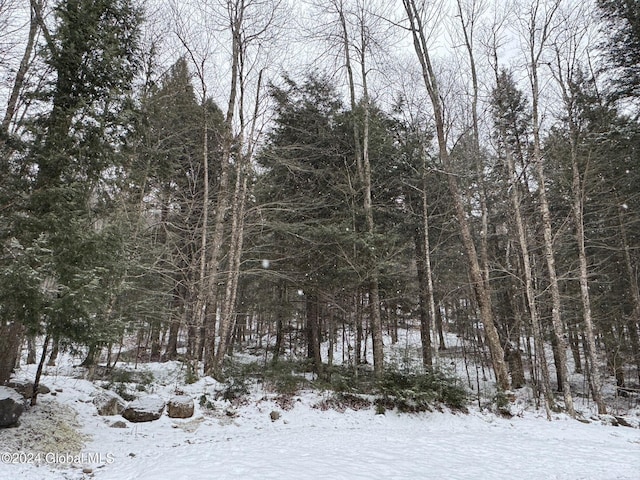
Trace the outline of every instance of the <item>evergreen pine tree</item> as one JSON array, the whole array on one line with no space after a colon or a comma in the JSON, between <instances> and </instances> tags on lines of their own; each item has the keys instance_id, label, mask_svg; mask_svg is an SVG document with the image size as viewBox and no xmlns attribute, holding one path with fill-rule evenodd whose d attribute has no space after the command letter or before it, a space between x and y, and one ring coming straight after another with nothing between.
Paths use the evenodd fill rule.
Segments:
<instances>
[{"instance_id":1,"label":"evergreen pine tree","mask_svg":"<svg viewBox=\"0 0 640 480\"><path fill-rule=\"evenodd\" d=\"M119 228L109 223L115 185L113 181L121 163L120 147L128 127L130 86L136 72L140 13L129 0L58 1L55 7L56 25L42 54L52 73L50 82L34 95L41 103L40 114L30 121L32 140L22 154L12 159L13 196L21 200L21 210L12 209L7 222L9 228L2 232L3 248L3 274L15 280L11 285L2 282L0 298L10 298L10 289L22 290L25 304L31 305L21 314L13 301L0 305L2 326L21 324L32 333L46 333L46 338L61 337L85 345L94 346L106 341L113 333L111 324L102 320L115 291L121 284L120 277L125 262ZM1 370L6 379L8 369L3 366Z\"/></svg>"}]
</instances>

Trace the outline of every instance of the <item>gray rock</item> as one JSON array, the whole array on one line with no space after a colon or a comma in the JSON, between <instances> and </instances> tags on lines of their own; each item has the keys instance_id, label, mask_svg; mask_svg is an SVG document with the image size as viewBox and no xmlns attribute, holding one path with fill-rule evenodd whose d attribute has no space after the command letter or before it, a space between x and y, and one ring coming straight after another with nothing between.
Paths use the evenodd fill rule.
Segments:
<instances>
[{"instance_id":1,"label":"gray rock","mask_svg":"<svg viewBox=\"0 0 640 480\"><path fill-rule=\"evenodd\" d=\"M154 421L161 417L165 407L165 401L160 397L156 395L151 395L133 401L128 404L122 414L124 418L134 423Z\"/></svg>"},{"instance_id":2,"label":"gray rock","mask_svg":"<svg viewBox=\"0 0 640 480\"><path fill-rule=\"evenodd\" d=\"M5 385L13 389L23 396L26 399L31 399L33 396L34 386L33 382L25 380L16 380L8 382L8 383ZM41 384L38 387L38 394L45 394L50 393L50 389L46 386Z\"/></svg>"},{"instance_id":3,"label":"gray rock","mask_svg":"<svg viewBox=\"0 0 640 480\"><path fill-rule=\"evenodd\" d=\"M14 426L18 423L18 421L25 408L25 405L23 396L13 389L5 386L0 386L0 428L4 428Z\"/></svg>"},{"instance_id":4,"label":"gray rock","mask_svg":"<svg viewBox=\"0 0 640 480\"><path fill-rule=\"evenodd\" d=\"M127 426L126 422L119 420L114 422L109 426L112 428L127 428Z\"/></svg>"},{"instance_id":5,"label":"gray rock","mask_svg":"<svg viewBox=\"0 0 640 480\"><path fill-rule=\"evenodd\" d=\"M189 418L193 416L194 412L194 402L192 398L186 395L173 395L170 399L167 405L168 416L172 418Z\"/></svg>"},{"instance_id":6,"label":"gray rock","mask_svg":"<svg viewBox=\"0 0 640 480\"><path fill-rule=\"evenodd\" d=\"M126 406L126 401L116 393L108 390L102 390L93 398L93 402L97 409L99 415L104 416L118 415L122 414Z\"/></svg>"}]
</instances>

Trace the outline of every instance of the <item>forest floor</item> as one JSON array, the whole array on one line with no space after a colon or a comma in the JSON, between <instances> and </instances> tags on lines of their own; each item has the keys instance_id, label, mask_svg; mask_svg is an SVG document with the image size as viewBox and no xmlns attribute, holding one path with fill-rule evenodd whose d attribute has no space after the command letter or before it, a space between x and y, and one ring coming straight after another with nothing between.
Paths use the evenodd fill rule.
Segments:
<instances>
[{"instance_id":1,"label":"forest floor","mask_svg":"<svg viewBox=\"0 0 640 480\"><path fill-rule=\"evenodd\" d=\"M47 367L41 381L57 395L39 395L38 404L24 413L19 427L0 430L0 452L14 452L22 455L1 455L0 478L51 480L56 479L134 479L157 480L183 478L250 479L495 479L554 479L633 480L640 478L640 408L628 399L611 406L614 413L636 428L611 425L612 416L597 417L587 399L578 395L577 404L583 421L574 420L562 413L553 413L551 422L537 405L529 388L516 392L510 407L513 417L498 415L486 400L470 402L467 414L436 406L433 411L411 414L388 410L382 414L372 405L347 404L336 408L334 392L303 389L284 395L263 382L252 382L245 394L227 400L222 396L230 387L207 376L185 385L185 368L181 362L118 364L121 371L133 372L139 383L131 385L142 396L154 393L167 399L179 390L195 399L195 415L188 419L173 419L164 414L159 420L147 423L126 423L125 429L110 426L122 417L99 416L91 399L101 389L99 381L86 381L84 369L76 367L81 359L63 355L55 367ZM487 391L490 380L479 382L474 375L482 370L466 365L461 357L443 359L463 381ZM389 349L389 361L401 362L409 356L409 338L404 342ZM24 365L16 377L34 379L35 365Z\"/></svg>"}]
</instances>

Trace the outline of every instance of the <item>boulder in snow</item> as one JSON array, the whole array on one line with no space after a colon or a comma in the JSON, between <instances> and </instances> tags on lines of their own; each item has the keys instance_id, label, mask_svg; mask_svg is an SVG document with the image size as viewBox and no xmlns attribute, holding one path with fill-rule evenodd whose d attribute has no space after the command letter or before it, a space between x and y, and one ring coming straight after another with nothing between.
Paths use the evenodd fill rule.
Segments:
<instances>
[{"instance_id":1,"label":"boulder in snow","mask_svg":"<svg viewBox=\"0 0 640 480\"><path fill-rule=\"evenodd\" d=\"M31 399L33 396L34 386L33 382L25 380L15 380L7 383L6 386L11 388L18 392L25 399ZM38 394L45 394L50 393L50 389L46 386L41 384L38 387Z\"/></svg>"},{"instance_id":2,"label":"boulder in snow","mask_svg":"<svg viewBox=\"0 0 640 480\"><path fill-rule=\"evenodd\" d=\"M194 412L194 402L192 398L186 395L173 395L170 399L167 405L168 416L172 418L189 418L193 416Z\"/></svg>"},{"instance_id":3,"label":"boulder in snow","mask_svg":"<svg viewBox=\"0 0 640 480\"><path fill-rule=\"evenodd\" d=\"M13 389L5 386L0 386L0 428L15 426L24 410L25 406L23 396Z\"/></svg>"},{"instance_id":4,"label":"boulder in snow","mask_svg":"<svg viewBox=\"0 0 640 480\"><path fill-rule=\"evenodd\" d=\"M93 398L93 402L97 409L99 415L104 416L118 415L122 414L126 406L126 401L116 393L109 390L102 390Z\"/></svg>"},{"instance_id":5,"label":"boulder in snow","mask_svg":"<svg viewBox=\"0 0 640 480\"><path fill-rule=\"evenodd\" d=\"M154 421L161 417L165 407L165 401L160 397L156 395L151 395L130 402L125 409L122 414L124 418L134 423Z\"/></svg>"}]
</instances>

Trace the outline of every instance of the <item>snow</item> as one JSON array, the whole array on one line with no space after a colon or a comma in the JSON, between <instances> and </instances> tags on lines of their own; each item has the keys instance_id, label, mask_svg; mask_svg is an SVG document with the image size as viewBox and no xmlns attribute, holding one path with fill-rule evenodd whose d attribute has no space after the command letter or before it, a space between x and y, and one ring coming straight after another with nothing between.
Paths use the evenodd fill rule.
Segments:
<instances>
[{"instance_id":1,"label":"snow","mask_svg":"<svg viewBox=\"0 0 640 480\"><path fill-rule=\"evenodd\" d=\"M593 416L587 405L582 408L586 424L557 413L550 422L543 411L535 409L523 393L511 409L518 415L507 420L472 403L467 414L445 410L418 414L400 414L389 410L382 416L373 407L341 412L319 408L333 393L302 391L287 400L264 385L255 386L247 397L231 402L215 396L224 386L208 376L191 385L183 385L184 366L177 362L139 364L136 372L150 372L154 379L145 392L136 392L143 403L158 397L165 401L183 394L195 400L195 415L189 419L173 419L164 414L157 422L129 423L120 416L100 417L92 400L102 387L81 378L83 370L72 367L74 359L62 358L58 367L47 367L41 381L57 395L39 395L38 405L23 413L21 428L0 430L0 452L43 452L43 446L58 453L47 461L11 464L0 461L0 479L48 480L75 479L118 480L158 480L182 478L251 479L493 479L637 480L640 476L640 429L607 425L612 420ZM67 431L55 445L39 443L39 436L48 431ZM640 425L639 410L622 412L632 425ZM33 379L35 366L24 366L18 376ZM399 359L405 355L400 347L387 349ZM123 421L128 428L112 428L115 421ZM120 366L135 370L133 364Z\"/></svg>"},{"instance_id":2,"label":"snow","mask_svg":"<svg viewBox=\"0 0 640 480\"><path fill-rule=\"evenodd\" d=\"M130 478L135 479L180 478L186 471L191 478L267 478L290 479L345 478L351 479L394 478L415 479L419 478L456 479L493 478L566 479L589 478L597 479L636 478L640 462L640 441L637 431L620 432L564 420L553 424L534 417L509 421L478 415L435 414L415 416L375 415L371 412L317 412L298 407L283 416L287 422L269 424L266 418L243 418L228 426L203 425L198 433L185 435L177 429L169 437L158 431L159 425L152 426L143 434L154 438L153 448L147 450L148 440L132 441L129 446L137 455L96 473L96 478L106 479Z\"/></svg>"}]
</instances>

